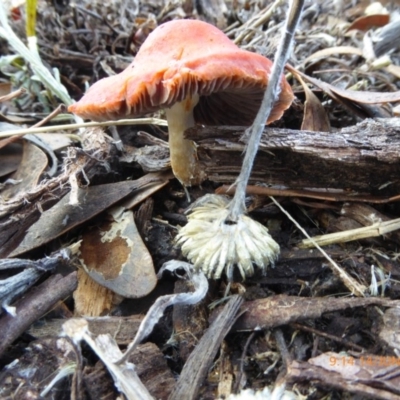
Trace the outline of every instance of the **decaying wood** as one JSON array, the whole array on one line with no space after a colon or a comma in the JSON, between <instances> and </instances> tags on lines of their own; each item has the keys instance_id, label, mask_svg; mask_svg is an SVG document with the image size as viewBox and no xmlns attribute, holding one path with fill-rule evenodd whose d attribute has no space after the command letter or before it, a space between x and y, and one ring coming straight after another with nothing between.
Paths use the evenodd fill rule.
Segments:
<instances>
[{"instance_id":1,"label":"decaying wood","mask_svg":"<svg viewBox=\"0 0 400 400\"><path fill-rule=\"evenodd\" d=\"M82 268L77 271L78 277L78 285L73 295L75 303L75 308L74 312L76 316L82 316L95 317L104 315L108 315L111 311L113 306L118 303L116 300L116 295L109 289L95 282Z\"/></svg>"},{"instance_id":2,"label":"decaying wood","mask_svg":"<svg viewBox=\"0 0 400 400\"><path fill-rule=\"evenodd\" d=\"M71 344L66 338L52 337L47 337L32 342L24 355L20 357L18 361L4 371L0 378L0 386L2 390L2 399L52 398L57 396L61 390L67 391L71 385L69 377L62 378L49 392L47 396L40 397L39 394L49 385L55 374L62 369L67 369L69 364L73 366L77 361ZM160 349L154 343L146 343L138 347L129 358L135 365L135 369L141 379L155 399L167 399L175 383L175 380ZM84 388L90 399L108 399L113 400L117 398L118 393L111 378L102 361L93 366L87 366L80 372ZM23 376L18 372L22 369L28 373Z\"/></svg>"},{"instance_id":3,"label":"decaying wood","mask_svg":"<svg viewBox=\"0 0 400 400\"><path fill-rule=\"evenodd\" d=\"M169 368L163 355L158 347L152 343L146 343L137 347L128 360L135 365L135 369L140 379L154 398L155 399L167 399L175 384L175 380ZM93 367L88 367L84 369L83 378L91 399L115 399L119 395L114 386L109 378L109 373L103 363L99 362Z\"/></svg>"},{"instance_id":4,"label":"decaying wood","mask_svg":"<svg viewBox=\"0 0 400 400\"><path fill-rule=\"evenodd\" d=\"M87 319L90 331L93 335L97 336L101 334L110 334L119 345L128 345L133 339L143 318L143 315L135 315L128 317L105 317L91 318ZM35 338L41 338L54 336L58 336L62 329L62 325L66 322L65 319L51 319L53 320L48 320L44 323L40 323L29 328L28 333Z\"/></svg>"},{"instance_id":5,"label":"decaying wood","mask_svg":"<svg viewBox=\"0 0 400 400\"><path fill-rule=\"evenodd\" d=\"M385 378L379 377L373 378L365 375L364 383L362 379L358 382L353 379L349 380L344 379L339 373L335 372L304 362L293 361L288 367L288 372L287 377L290 382L308 382L313 381L319 386L327 387L331 390L334 388L349 393L355 393L362 396L368 396L368 398L387 400L400 400L400 396L386 390L374 387L375 385L384 386L381 381ZM345 371L345 367L343 367L343 371Z\"/></svg>"},{"instance_id":6,"label":"decaying wood","mask_svg":"<svg viewBox=\"0 0 400 400\"><path fill-rule=\"evenodd\" d=\"M246 302L241 307L243 314L232 327L233 331L242 331L258 329L269 329L300 320L320 318L323 313L357 307L364 307L368 305L379 305L389 307L394 307L400 304L400 301L395 301L377 297L367 298L305 298L293 296L279 295L263 299ZM224 313L222 309L217 313Z\"/></svg>"},{"instance_id":7,"label":"decaying wood","mask_svg":"<svg viewBox=\"0 0 400 400\"><path fill-rule=\"evenodd\" d=\"M208 324L207 317L207 306L205 300L195 305L175 305L173 309L173 323L175 338L175 342L179 343L179 349L180 357L185 363L197 344ZM175 293L184 293L191 290L191 285L186 281L180 280L175 283Z\"/></svg>"},{"instance_id":8,"label":"decaying wood","mask_svg":"<svg viewBox=\"0 0 400 400\"><path fill-rule=\"evenodd\" d=\"M400 193L400 158L397 150L400 146L400 119L388 119L366 120L354 126L335 132L315 132L285 129L269 128L265 129L257 158L253 170L252 181L294 189L314 188L350 190L354 192L361 192L378 196L393 196ZM245 145L241 140L245 127L195 127L187 130L186 137L195 140L199 147L199 159L203 163L208 179L217 182L233 182L236 178L242 162L242 155Z\"/></svg>"},{"instance_id":9,"label":"decaying wood","mask_svg":"<svg viewBox=\"0 0 400 400\"><path fill-rule=\"evenodd\" d=\"M73 347L71 343L67 338L52 337L33 341L27 347L25 352L19 357L17 362L10 364L8 368L4 369L0 377L1 396L2 400L25 399L35 399L56 398L58 393L71 390L71 379L74 369L70 366L75 366L77 362L77 353L73 351ZM66 374L65 378L60 380L53 386L49 388L49 385L56 374L63 370ZM47 388L47 395L40 393ZM21 370L25 371L25 374L20 374Z\"/></svg>"},{"instance_id":10,"label":"decaying wood","mask_svg":"<svg viewBox=\"0 0 400 400\"><path fill-rule=\"evenodd\" d=\"M218 390L218 398L227 398L232 392L233 385L235 381L235 369L233 364L231 355L229 347L223 342L221 346L220 353L217 363L219 365L219 369L218 373L219 377Z\"/></svg>"},{"instance_id":11,"label":"decaying wood","mask_svg":"<svg viewBox=\"0 0 400 400\"><path fill-rule=\"evenodd\" d=\"M9 307L11 303L20 297L44 275L45 273L54 272L58 266L65 265L70 263L70 257L72 253L70 250L63 250L47 257L34 261L23 259L4 259L0 260L0 271L23 270L3 280L2 279L0 286L0 303L1 307L7 309L8 312L13 313L14 309Z\"/></svg>"},{"instance_id":12,"label":"decaying wood","mask_svg":"<svg viewBox=\"0 0 400 400\"><path fill-rule=\"evenodd\" d=\"M77 285L77 274L74 272L64 277L61 275L54 275L38 286L34 288L22 299L15 304L16 310L16 317L7 314L0 318L0 332L2 332L2 339L0 342L0 354L2 354L12 342L22 334L30 325L49 311L57 302L70 296Z\"/></svg>"},{"instance_id":13,"label":"decaying wood","mask_svg":"<svg viewBox=\"0 0 400 400\"><path fill-rule=\"evenodd\" d=\"M176 385L169 399L174 400L178 400L195 399L207 374L208 370L212 364L223 339L230 330L237 316L238 310L244 299L235 294L223 308L223 310L207 330L187 360Z\"/></svg>"},{"instance_id":14,"label":"decaying wood","mask_svg":"<svg viewBox=\"0 0 400 400\"><path fill-rule=\"evenodd\" d=\"M176 382L171 371L168 366L165 357L157 346L152 343L146 343L138 346L128 360L135 364L136 370L141 380L146 387L155 399L167 399L174 387Z\"/></svg>"}]
</instances>

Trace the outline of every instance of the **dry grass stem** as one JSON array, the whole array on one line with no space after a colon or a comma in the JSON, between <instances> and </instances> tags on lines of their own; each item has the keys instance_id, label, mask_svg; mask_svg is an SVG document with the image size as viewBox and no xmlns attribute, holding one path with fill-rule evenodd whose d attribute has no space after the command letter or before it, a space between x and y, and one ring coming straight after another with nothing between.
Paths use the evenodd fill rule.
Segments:
<instances>
[{"instance_id":1,"label":"dry grass stem","mask_svg":"<svg viewBox=\"0 0 400 400\"><path fill-rule=\"evenodd\" d=\"M296 226L321 253L327 259L332 270L335 274L339 276L345 285L350 291L353 294L357 296L365 296L367 289L365 286L360 284L344 271L313 239L308 234L305 230L272 196L271 199L277 206Z\"/></svg>"},{"instance_id":2,"label":"dry grass stem","mask_svg":"<svg viewBox=\"0 0 400 400\"><path fill-rule=\"evenodd\" d=\"M3 138L12 136L25 134L46 133L55 132L65 130L73 130L82 128L105 127L115 125L134 125L149 124L161 126L167 126L167 121L162 119L154 118L139 118L135 119L124 119L116 121L94 122L79 123L73 124L57 125L35 128L29 128L21 129L10 131L0 133L0 138Z\"/></svg>"},{"instance_id":3,"label":"dry grass stem","mask_svg":"<svg viewBox=\"0 0 400 400\"><path fill-rule=\"evenodd\" d=\"M321 246L325 246L337 243L343 243L363 239L381 236L400 229L400 218L399 218L388 221L382 222L383 221L377 222L369 226L355 229L327 234L318 236L308 239L304 239L299 245L300 248L308 248L315 247L315 243Z\"/></svg>"}]
</instances>

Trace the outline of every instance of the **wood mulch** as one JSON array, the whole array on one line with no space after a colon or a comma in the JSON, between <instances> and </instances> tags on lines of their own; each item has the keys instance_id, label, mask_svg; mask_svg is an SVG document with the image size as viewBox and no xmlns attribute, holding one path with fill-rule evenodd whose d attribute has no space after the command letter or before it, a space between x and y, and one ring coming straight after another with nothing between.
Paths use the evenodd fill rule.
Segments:
<instances>
[{"instance_id":1,"label":"wood mulch","mask_svg":"<svg viewBox=\"0 0 400 400\"><path fill-rule=\"evenodd\" d=\"M287 73L297 99L281 120L265 128L245 200L250 217L266 225L282 249L278 262L263 275L258 272L244 282L210 281L206 297L199 304L168 307L147 339L129 356L138 379L155 399L224 399L243 390L264 391L263 398L318 399L400 399L400 235L398 231L400 214L400 25L394 11L400 11L396 1L381 1L370 17L364 16L369 0L331 2L320 0L306 4ZM184 211L190 206L183 189L170 172L167 127L144 120L137 125L64 130L46 134L0 137L0 296L2 307L0 317L0 399L118 399L121 380L108 371L100 356L85 343L70 339L66 323L85 316L92 339L110 334L109 351L116 343L122 351L132 342L147 311L162 296L193 291L192 283L170 275L159 280L156 274L167 260L185 260L173 241L180 227L188 222ZM58 69L60 80L74 99L79 99L89 85L128 66L150 32L161 23L178 18L199 18L220 27L238 46L273 58L288 5L282 0L271 16L269 1L251 2L242 0L152 1L41 1L38 6L36 31L40 56L47 67ZM200 187L189 188L192 201L208 193L232 194L246 144L246 126L196 126L185 133L198 144L199 159L208 178ZM24 87L13 100L0 102L0 133L36 124L60 105L58 99L45 93L24 62L11 57L15 51L0 37L0 96ZM25 12L23 6L9 6L10 24L20 38L25 38ZM351 290L332 262L348 274L365 292L363 297ZM61 112L48 126L74 122L62 107ZM320 242L331 261L304 237L302 229ZM83 270L82 265L97 265L99 270ZM165 118L162 110L150 118ZM279 203L299 225L280 210ZM34 137L41 137L47 145L40 145Z\"/></svg>"}]
</instances>

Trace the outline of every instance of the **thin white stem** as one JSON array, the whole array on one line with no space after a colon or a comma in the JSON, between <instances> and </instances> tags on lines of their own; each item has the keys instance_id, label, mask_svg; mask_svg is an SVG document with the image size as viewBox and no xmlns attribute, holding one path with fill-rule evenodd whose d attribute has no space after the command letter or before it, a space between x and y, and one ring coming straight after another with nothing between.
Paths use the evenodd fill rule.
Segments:
<instances>
[{"instance_id":1,"label":"thin white stem","mask_svg":"<svg viewBox=\"0 0 400 400\"><path fill-rule=\"evenodd\" d=\"M272 69L270 79L259 111L252 125L249 129L250 136L242 166L241 171L236 181L237 188L233 199L229 207L228 221L236 222L241 214L245 214L245 199L246 189L253 165L255 157L257 153L262 133L269 115L272 109L273 105L279 94L280 88L279 84L284 68L284 66L290 54L293 37L298 23L300 19L305 0L292 0L284 29Z\"/></svg>"}]
</instances>

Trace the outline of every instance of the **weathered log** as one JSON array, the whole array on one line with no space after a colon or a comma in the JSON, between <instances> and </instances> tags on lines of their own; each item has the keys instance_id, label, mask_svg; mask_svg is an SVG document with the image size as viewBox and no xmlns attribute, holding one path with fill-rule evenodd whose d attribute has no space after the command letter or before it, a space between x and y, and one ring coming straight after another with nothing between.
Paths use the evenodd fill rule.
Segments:
<instances>
[{"instance_id":1,"label":"weathered log","mask_svg":"<svg viewBox=\"0 0 400 400\"><path fill-rule=\"evenodd\" d=\"M251 179L252 184L256 182L294 189L312 188L327 189L339 189L379 196L392 196L400 193L400 118L367 120L356 125L333 132L317 132L272 128L265 129ZM187 130L186 136L198 144L199 159L204 164L204 168L209 179L216 182L234 182L240 170L246 139L242 138L246 128L242 127L224 127L195 127Z\"/></svg>"}]
</instances>

